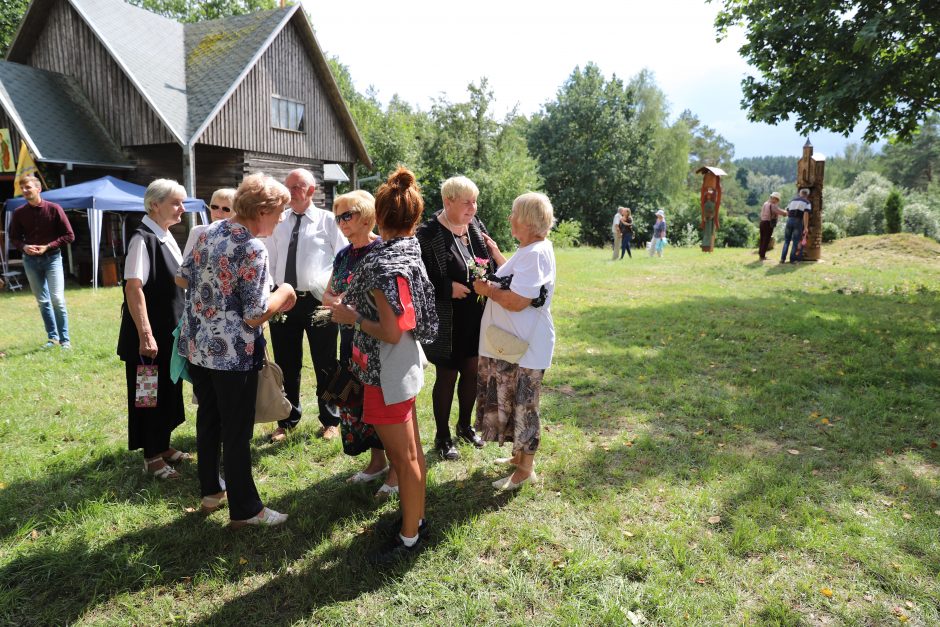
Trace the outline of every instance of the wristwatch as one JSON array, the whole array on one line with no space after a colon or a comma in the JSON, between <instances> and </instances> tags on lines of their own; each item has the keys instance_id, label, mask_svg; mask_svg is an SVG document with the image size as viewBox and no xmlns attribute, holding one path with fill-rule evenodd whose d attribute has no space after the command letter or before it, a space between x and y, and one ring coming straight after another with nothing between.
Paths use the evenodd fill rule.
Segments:
<instances>
[{"instance_id":1,"label":"wristwatch","mask_svg":"<svg viewBox=\"0 0 940 627\"><path fill-rule=\"evenodd\" d=\"M363 314L358 314L354 324L354 329L357 333L361 331L361 324L364 318Z\"/></svg>"}]
</instances>

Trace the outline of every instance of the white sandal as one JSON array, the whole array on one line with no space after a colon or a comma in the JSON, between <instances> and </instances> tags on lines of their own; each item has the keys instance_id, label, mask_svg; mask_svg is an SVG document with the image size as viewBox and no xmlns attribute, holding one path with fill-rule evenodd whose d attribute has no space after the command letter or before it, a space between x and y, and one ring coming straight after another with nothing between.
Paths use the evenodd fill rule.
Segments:
<instances>
[{"instance_id":1,"label":"white sandal","mask_svg":"<svg viewBox=\"0 0 940 627\"><path fill-rule=\"evenodd\" d=\"M356 473L347 479L347 483L362 483L369 482L380 477L389 470L389 466L387 464L384 468L374 473L368 473L361 471Z\"/></svg>"},{"instance_id":2,"label":"white sandal","mask_svg":"<svg viewBox=\"0 0 940 627\"><path fill-rule=\"evenodd\" d=\"M375 498L381 499L390 497L392 494L399 495L399 486L391 486L385 483L384 482L375 494Z\"/></svg>"},{"instance_id":3,"label":"white sandal","mask_svg":"<svg viewBox=\"0 0 940 627\"><path fill-rule=\"evenodd\" d=\"M164 480L177 479L181 478L182 475L166 462L161 456L151 459L145 459L144 461L143 474L149 474L158 479ZM156 469L151 469L151 464L158 462L161 461L165 464L161 467Z\"/></svg>"},{"instance_id":4,"label":"white sandal","mask_svg":"<svg viewBox=\"0 0 940 627\"><path fill-rule=\"evenodd\" d=\"M283 523L288 519L288 515L264 507L258 515L245 520L233 520L229 522L232 529L239 529L248 526L258 526L269 527L279 525Z\"/></svg>"}]
</instances>

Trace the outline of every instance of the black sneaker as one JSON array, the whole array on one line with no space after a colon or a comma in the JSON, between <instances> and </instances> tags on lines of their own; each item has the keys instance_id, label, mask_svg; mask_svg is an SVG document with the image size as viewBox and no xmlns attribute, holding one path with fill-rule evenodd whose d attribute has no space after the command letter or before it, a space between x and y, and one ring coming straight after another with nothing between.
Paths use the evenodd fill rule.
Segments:
<instances>
[{"instance_id":1,"label":"black sneaker","mask_svg":"<svg viewBox=\"0 0 940 627\"><path fill-rule=\"evenodd\" d=\"M435 448L437 449L440 456L443 460L452 461L459 460L460 455L452 440L448 437L446 440L437 440L435 443Z\"/></svg>"},{"instance_id":2,"label":"black sneaker","mask_svg":"<svg viewBox=\"0 0 940 627\"><path fill-rule=\"evenodd\" d=\"M425 542L419 533L418 539L414 545L409 547L404 544L398 532L395 532L393 539L386 545L373 555L369 556L368 560L371 564L378 565L391 565L404 560L410 559L421 551L425 547Z\"/></svg>"},{"instance_id":3,"label":"black sneaker","mask_svg":"<svg viewBox=\"0 0 940 627\"><path fill-rule=\"evenodd\" d=\"M456 431L457 436L463 440L477 448L484 448L484 442L480 436L476 432L473 428L468 426L464 428L458 427Z\"/></svg>"}]
</instances>

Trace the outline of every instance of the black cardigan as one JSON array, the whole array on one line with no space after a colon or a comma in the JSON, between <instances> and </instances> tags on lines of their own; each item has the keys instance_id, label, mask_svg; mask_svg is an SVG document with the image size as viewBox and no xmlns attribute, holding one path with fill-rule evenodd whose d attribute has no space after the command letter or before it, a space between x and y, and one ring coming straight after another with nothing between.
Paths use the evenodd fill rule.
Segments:
<instances>
[{"instance_id":1,"label":"black cardigan","mask_svg":"<svg viewBox=\"0 0 940 627\"><path fill-rule=\"evenodd\" d=\"M421 246L423 262L428 276L435 289L435 304L439 321L437 340L429 344L422 344L428 359L433 362L449 359L452 351L453 315L452 281L447 272L447 251L449 231L437 220L441 210L435 213L416 230L416 237ZM482 235L489 234L482 222L475 216L469 225L468 232L474 251L482 251L489 261L490 271L496 271Z\"/></svg>"},{"instance_id":2,"label":"black cardigan","mask_svg":"<svg viewBox=\"0 0 940 627\"><path fill-rule=\"evenodd\" d=\"M169 355L169 350L175 350L172 334L183 312L184 302L184 291L177 286L174 279L179 266L174 257L167 248L147 226L141 224L135 234L142 235L150 263L150 271L143 289L144 298L153 336L157 344L159 353L163 356ZM128 311L126 297L122 306L122 314L117 349L117 353L123 361L139 361L139 336L133 319Z\"/></svg>"}]
</instances>

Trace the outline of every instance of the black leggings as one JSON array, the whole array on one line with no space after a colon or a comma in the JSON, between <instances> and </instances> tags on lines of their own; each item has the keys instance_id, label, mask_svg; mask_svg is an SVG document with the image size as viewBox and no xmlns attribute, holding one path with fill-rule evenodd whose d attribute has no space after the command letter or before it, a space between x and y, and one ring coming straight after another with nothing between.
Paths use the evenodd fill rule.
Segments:
<instances>
[{"instance_id":1,"label":"black leggings","mask_svg":"<svg viewBox=\"0 0 940 627\"><path fill-rule=\"evenodd\" d=\"M464 359L459 370L440 366L436 366L436 378L432 394L432 401L436 427L436 441L450 438L449 420L455 386L457 390L458 404L458 414L457 429L465 429L471 426L471 417L477 391L477 369L478 357L474 356Z\"/></svg>"}]
</instances>

